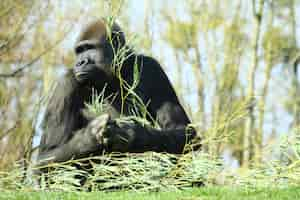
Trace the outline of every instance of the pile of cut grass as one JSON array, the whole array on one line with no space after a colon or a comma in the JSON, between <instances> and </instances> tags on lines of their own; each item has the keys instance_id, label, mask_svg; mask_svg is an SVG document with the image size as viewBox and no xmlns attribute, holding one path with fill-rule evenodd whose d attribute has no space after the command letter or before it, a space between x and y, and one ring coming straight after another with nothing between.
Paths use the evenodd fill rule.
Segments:
<instances>
[{"instance_id":1,"label":"pile of cut grass","mask_svg":"<svg viewBox=\"0 0 300 200\"><path fill-rule=\"evenodd\" d=\"M43 174L38 189L34 183L33 178L24 178L25 172L21 167L16 167L13 171L0 174L0 190L15 190L28 191L37 189L40 190L65 191L109 191L120 190L159 191L175 190L194 186L198 186L209 182L212 175L221 172L222 168L220 161L210 159L207 154L192 152L182 156L178 156L170 154L150 152L140 154L112 154L78 160L69 161L65 163L53 164L47 167L54 168L49 173ZM92 167L91 173L87 173L83 168L88 165ZM83 186L81 183L82 178L85 180ZM78 169L79 165L82 169Z\"/></svg>"},{"instance_id":2,"label":"pile of cut grass","mask_svg":"<svg viewBox=\"0 0 300 200\"><path fill-rule=\"evenodd\" d=\"M287 164L276 162L277 161L265 163L259 167L254 167L251 169L239 169L235 171L223 168L221 159L213 159L207 154L199 152L192 152L179 156L163 153L148 152L140 154L113 154L79 160L74 160L58 164L50 164L52 169L49 173L43 174L40 180L40 184L37 185L34 177L24 178L26 175L25 171L21 166L16 166L12 171L0 173L0 191L86 191L174 191L201 186L201 185L210 186L222 185L238 187L247 189L268 188L284 188L300 186L300 168L297 161ZM87 173L84 169L88 165L92 168L91 173ZM84 184L80 181L84 179Z\"/></svg>"}]
</instances>

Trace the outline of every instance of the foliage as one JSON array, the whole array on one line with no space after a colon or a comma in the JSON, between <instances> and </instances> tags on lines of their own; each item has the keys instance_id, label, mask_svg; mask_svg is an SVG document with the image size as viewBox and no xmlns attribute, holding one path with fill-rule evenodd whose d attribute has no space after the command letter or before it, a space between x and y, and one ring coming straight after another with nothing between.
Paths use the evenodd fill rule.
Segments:
<instances>
[{"instance_id":1,"label":"foliage","mask_svg":"<svg viewBox=\"0 0 300 200\"><path fill-rule=\"evenodd\" d=\"M294 62L298 58L297 17L299 2L287 0L269 1L212 0L162 1L143 1L139 4L134 1L125 0L103 1L89 1L75 0L71 2L52 0L43 1L1 0L0 5L0 153L1 189L17 189L23 191L35 189L28 183L24 183L23 176L31 146L38 110L42 110L44 105L41 97L49 92L53 81L58 79L64 68L72 67L74 61L73 46L81 26L91 19L103 17L111 21L115 18L126 33L128 46L150 54L160 61L173 84L181 101L202 138L202 153L188 154L179 159L173 155L150 153L138 155L115 155L101 157L101 162L94 163L95 174L87 174L68 165L59 166L50 176L52 190L78 190L78 180L74 179L75 174L88 177L87 185L81 189L108 190L115 188L139 190L163 190L189 187L201 180L208 185L221 184L255 187L284 186L299 185L299 100L300 82ZM121 80L122 102L131 101L133 118L145 122L146 106L133 91L139 82L139 69L135 66L134 75L134 84L131 85L122 80L119 67L129 50L124 47L114 61L115 73ZM105 109L105 103L115 98L104 99L100 94L94 94L92 105L86 105L93 115L100 115ZM249 142L251 148L259 146L255 152L263 159L254 161L254 153L249 151L249 158L245 159L244 155L249 149L245 147L244 142ZM251 134L245 134L245 119L251 117ZM17 167L13 165L17 160L27 160ZM262 10L254 9L253 2L259 9L258 2L263 3ZM246 169L241 167L246 159L249 165ZM217 188L216 194L220 194L224 191ZM135 112L142 107L142 113ZM119 120L133 120L126 117ZM47 189L45 181L42 189ZM251 194L247 189L246 194Z\"/></svg>"},{"instance_id":2,"label":"foliage","mask_svg":"<svg viewBox=\"0 0 300 200\"><path fill-rule=\"evenodd\" d=\"M281 29L276 27L270 27L269 30L264 33L262 46L264 50L265 54L264 53L265 59L269 59L267 56L271 56L271 58L270 59L279 62L286 56L288 51L292 49L293 49L295 44L292 43L292 38L287 35L285 35Z\"/></svg>"}]
</instances>

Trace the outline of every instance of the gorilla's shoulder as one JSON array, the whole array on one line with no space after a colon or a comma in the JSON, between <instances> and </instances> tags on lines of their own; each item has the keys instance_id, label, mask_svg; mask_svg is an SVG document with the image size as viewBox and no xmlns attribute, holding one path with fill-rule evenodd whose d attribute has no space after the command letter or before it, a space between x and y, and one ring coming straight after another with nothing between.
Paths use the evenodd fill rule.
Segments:
<instances>
[{"instance_id":1,"label":"gorilla's shoulder","mask_svg":"<svg viewBox=\"0 0 300 200\"><path fill-rule=\"evenodd\" d=\"M139 64L144 66L148 68L158 67L160 68L161 66L158 61L158 60L151 56L142 54L138 54L140 55L137 55L137 57Z\"/></svg>"}]
</instances>

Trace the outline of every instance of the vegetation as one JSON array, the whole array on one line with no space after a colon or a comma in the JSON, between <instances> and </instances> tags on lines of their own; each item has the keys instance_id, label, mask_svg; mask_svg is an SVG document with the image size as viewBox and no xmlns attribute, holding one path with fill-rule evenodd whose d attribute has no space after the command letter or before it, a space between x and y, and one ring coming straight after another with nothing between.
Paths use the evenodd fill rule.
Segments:
<instances>
[{"instance_id":1,"label":"vegetation","mask_svg":"<svg viewBox=\"0 0 300 200\"><path fill-rule=\"evenodd\" d=\"M66 1L48 0L44 1L30 0L1 0L0 5L0 178L0 199L58 198L71 199L78 198L78 193L44 193L43 190L60 191L96 191L103 190L166 191L166 193L153 193L146 195L120 191L111 194L101 193L80 193L79 197L92 199L105 194L104 198L153 199L174 197L192 199L198 196L209 199L298 199L300 194L297 188L300 183L300 138L299 134L300 122L300 84L298 68L299 56L297 32L298 26L299 0L255 0L251 1L227 0L147 1L138 2L131 0L92 1L75 0L70 3ZM38 142L33 133L38 133L39 115L54 80L58 79L64 68L73 66L74 61L73 46L81 25L87 21L100 17L116 18L124 29L130 46L154 57L160 61L174 86L181 101L202 138L202 151L190 153L180 157L166 154L150 153L141 154L109 155L93 158L95 174L88 174L73 167L68 163L56 164L57 169L44 176L40 193L30 194L24 192L36 190L33 183L24 176L30 162L31 146ZM103 108L103 97L96 95L93 105L87 105L93 113L99 113ZM132 91L138 82L138 77L134 76L134 85L130 86L124 83L124 99L129 95L136 96ZM87 183L82 188L74 175L87 176ZM208 188L182 190L204 183ZM12 194L11 190L18 190L17 194ZM229 189L231 185L238 189Z\"/></svg>"}]
</instances>

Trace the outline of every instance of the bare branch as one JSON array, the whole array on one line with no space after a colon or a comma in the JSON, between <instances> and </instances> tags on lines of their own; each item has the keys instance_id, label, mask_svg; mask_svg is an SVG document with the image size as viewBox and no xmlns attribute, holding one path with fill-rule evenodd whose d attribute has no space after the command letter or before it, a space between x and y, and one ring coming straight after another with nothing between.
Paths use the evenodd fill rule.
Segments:
<instances>
[{"instance_id":1,"label":"bare branch","mask_svg":"<svg viewBox=\"0 0 300 200\"><path fill-rule=\"evenodd\" d=\"M1 13L0 14L0 18L1 18L11 13L11 12L15 7L15 5L14 5L12 6L11 6L5 10Z\"/></svg>"},{"instance_id":2,"label":"bare branch","mask_svg":"<svg viewBox=\"0 0 300 200\"><path fill-rule=\"evenodd\" d=\"M50 52L52 50L59 44L62 42L72 29L73 28L73 24L71 27L62 38L55 42L55 44L49 48L48 48L42 52L33 59L28 63L21 67L9 73L0 73L0 78L14 78L22 76L22 74L21 74L25 69L30 67L31 66L36 62L43 56Z\"/></svg>"},{"instance_id":3,"label":"bare branch","mask_svg":"<svg viewBox=\"0 0 300 200\"><path fill-rule=\"evenodd\" d=\"M5 133L1 134L0 139L0 141L8 135L14 131L12 130L14 130L19 126L19 122L16 122L13 126L5 131L3 132Z\"/></svg>"}]
</instances>

